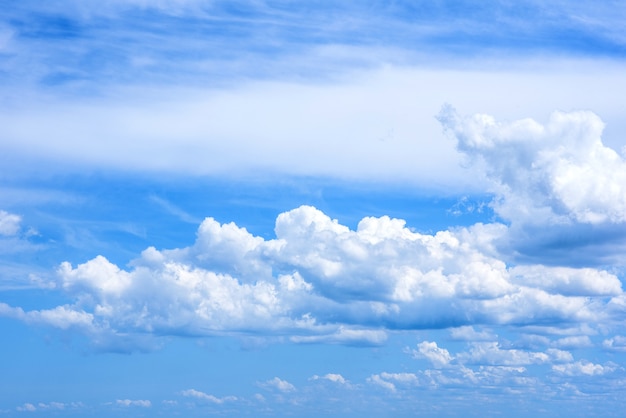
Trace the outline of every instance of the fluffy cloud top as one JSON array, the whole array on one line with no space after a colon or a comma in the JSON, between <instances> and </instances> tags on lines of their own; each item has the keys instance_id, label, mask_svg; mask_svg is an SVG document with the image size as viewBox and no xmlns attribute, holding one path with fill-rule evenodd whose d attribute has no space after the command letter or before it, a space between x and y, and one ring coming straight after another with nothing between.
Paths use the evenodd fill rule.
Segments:
<instances>
[{"instance_id":1,"label":"fluffy cloud top","mask_svg":"<svg viewBox=\"0 0 626 418\"><path fill-rule=\"evenodd\" d=\"M329 373L323 376L314 375L311 379L312 380L326 380L337 383L342 384L347 384L348 382L341 374Z\"/></svg>"},{"instance_id":2,"label":"fluffy cloud top","mask_svg":"<svg viewBox=\"0 0 626 418\"><path fill-rule=\"evenodd\" d=\"M199 226L196 242L190 247L160 251L150 246L126 271L100 256L75 267L66 262L60 266L58 287L74 299L73 303L51 309L27 312L4 304L0 305L1 314L29 322L76 330L92 336L94 341L105 346L118 339L136 335L236 335L261 332L269 336L287 336L296 342L332 342L346 344L381 344L387 330L436 328L477 324L522 325L565 322L606 323L622 315L623 295L619 279L607 271L534 265L508 266L498 256L494 243L509 231L501 224L482 225L441 231L433 235L417 233L406 227L404 221L387 217L364 218L353 231L313 207L303 206L279 215L276 222L276 238L268 240L255 236L234 224L220 224L210 217ZM452 359L445 352L425 347L422 353L441 367Z\"/></svg>"},{"instance_id":3,"label":"fluffy cloud top","mask_svg":"<svg viewBox=\"0 0 626 418\"><path fill-rule=\"evenodd\" d=\"M544 125L530 118L505 123L496 121L494 117L482 114L464 117L458 115L450 106L445 106L438 117L444 128L457 142L457 149L467 156L491 183L491 190L495 195L491 205L497 214L512 225L507 238L512 254L551 264L558 263L585 265L613 264L626 265L626 260L623 256L626 245L626 164L625 156L604 145L601 137L604 125L598 116L588 111L554 112Z\"/></svg>"},{"instance_id":4,"label":"fluffy cloud top","mask_svg":"<svg viewBox=\"0 0 626 418\"><path fill-rule=\"evenodd\" d=\"M296 390L295 386L289 382L278 377L274 377L274 378L260 384L262 386L266 388L275 389L281 392L292 392Z\"/></svg>"},{"instance_id":5,"label":"fluffy cloud top","mask_svg":"<svg viewBox=\"0 0 626 418\"><path fill-rule=\"evenodd\" d=\"M439 117L443 125L457 140L459 149L471 157L479 159L484 163L487 176L493 181L500 196L493 206L501 216L512 221L598 224L603 222L622 223L626 222L626 161L618 153L604 145L601 138L604 125L600 118L592 112L553 112L545 126L529 118L511 122L498 122L491 116L478 114L470 117L460 117L452 109L445 107Z\"/></svg>"},{"instance_id":6,"label":"fluffy cloud top","mask_svg":"<svg viewBox=\"0 0 626 418\"><path fill-rule=\"evenodd\" d=\"M418 344L418 350L413 350L413 355L416 357L422 357L428 359L432 363L434 367L439 368L447 366L454 358L450 354L446 349L438 347L436 342L431 342L425 341Z\"/></svg>"}]
</instances>

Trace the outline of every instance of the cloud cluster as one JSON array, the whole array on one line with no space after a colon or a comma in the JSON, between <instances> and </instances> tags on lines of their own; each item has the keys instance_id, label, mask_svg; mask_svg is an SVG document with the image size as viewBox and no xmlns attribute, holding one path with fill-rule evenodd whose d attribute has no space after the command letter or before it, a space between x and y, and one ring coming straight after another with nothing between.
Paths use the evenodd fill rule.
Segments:
<instances>
[{"instance_id":1,"label":"cloud cluster","mask_svg":"<svg viewBox=\"0 0 626 418\"><path fill-rule=\"evenodd\" d=\"M81 402L72 402L68 403L58 402L50 402L46 403L42 402L36 403L25 403L22 405L15 408L19 412L26 412L49 411L57 411L72 410L81 409L86 406Z\"/></svg>"},{"instance_id":2,"label":"cloud cluster","mask_svg":"<svg viewBox=\"0 0 626 418\"><path fill-rule=\"evenodd\" d=\"M323 376L313 375L297 388L291 383L279 377L255 383L273 396L266 397L261 394L219 397L193 388L177 392L174 399L155 401L136 399L120 399L103 405L116 409L150 409L157 413L172 413L180 411L193 414L193 409L211 407L216 411L241 411L252 406L275 411L287 407L294 407L301 411L320 412L329 406L320 403L321 397L330 398L333 408L340 408L351 416L361 416L370 409L392 403L397 410L414 412L417 405L430 403L434 398L441 400L441 389L445 389L446 400L454 404L456 396L471 396L474 405L493 405L497 398L502 402L526 403L530 400L558 401L562 407L570 392L592 401L600 387L600 396L607 397L619 396L623 387L623 367L612 362L596 363L583 359L574 359L570 353L556 350L537 351L524 354L519 350L491 346L487 351L496 349L500 354L496 359L474 353L482 350L472 343L467 344L466 349L451 354L447 349L429 341L423 341L414 349L406 349L406 353L417 359L426 359L415 353L436 351L448 353L452 361L443 368L423 367L416 362L403 365L403 371L381 371L349 381L339 373L329 373ZM92 409L93 406L79 402L66 403L54 402L45 403L29 402L14 408L19 412L49 411L54 412ZM243 394L251 381L242 381L238 387ZM14 412L0 410L0 414Z\"/></svg>"},{"instance_id":3,"label":"cloud cluster","mask_svg":"<svg viewBox=\"0 0 626 418\"><path fill-rule=\"evenodd\" d=\"M482 224L439 232L433 235L415 233L400 219L366 217L352 230L311 206L304 206L278 215L276 222L276 239L265 240L232 223L223 225L208 217L199 227L196 242L190 247L160 251L150 246L124 270L101 255L76 267L65 261L58 270L58 288L74 299L73 303L51 309L27 311L4 304L0 305L0 313L34 324L45 324L90 335L95 343L105 347L117 340L141 336L194 335L198 336L256 334L290 339L296 342L324 342L348 344L382 344L388 331L451 327L476 324L507 325L544 325L571 323L609 326L622 318L625 299L619 278L607 271L593 269L534 265L509 266L499 258L496 244L509 230L502 224ZM440 367L451 359L444 353L431 348L427 355L439 357Z\"/></svg>"},{"instance_id":4,"label":"cloud cluster","mask_svg":"<svg viewBox=\"0 0 626 418\"><path fill-rule=\"evenodd\" d=\"M511 237L513 249L537 256L540 251L546 251L545 262L558 256L558 262L571 261L580 255L572 256L576 249L588 253L582 257L587 264L602 262L607 263L607 256L613 256L609 261L624 264L624 258L619 256L626 246L626 158L602 142L603 121L590 111L554 112L544 125L532 119L525 119L509 122L498 122L492 116L481 114L465 117L459 115L450 106L444 106L438 117L444 128L457 142L457 148L475 162L491 182L495 197L491 205L499 216L510 223L515 232Z\"/></svg>"},{"instance_id":5,"label":"cloud cluster","mask_svg":"<svg viewBox=\"0 0 626 418\"><path fill-rule=\"evenodd\" d=\"M498 390L504 395L525 396L529 394L549 399L560 393L573 392L579 395L583 393L588 395L597 391L597 386L601 385L605 393L612 393L621 386L623 367L609 361L602 363L575 358L572 352L551 348L535 350L512 348L509 343L495 335L491 335L492 341L468 341L460 351L452 352L432 341L422 341L414 348L406 348L404 352L417 360L425 360L428 364L412 368L412 372L379 372L367 378L367 383L388 391L399 397L404 394L414 396L415 391L421 389L436 389L443 388L454 391L460 389L474 391L478 394Z\"/></svg>"},{"instance_id":6,"label":"cloud cluster","mask_svg":"<svg viewBox=\"0 0 626 418\"><path fill-rule=\"evenodd\" d=\"M150 408L152 405L151 401L147 400L137 400L124 399L120 400L116 400L115 405L123 407L137 407Z\"/></svg>"},{"instance_id":7,"label":"cloud cluster","mask_svg":"<svg viewBox=\"0 0 626 418\"><path fill-rule=\"evenodd\" d=\"M450 108L446 106L439 117L444 127L456 137L459 150L470 156L481 160L485 166L487 175L494 183L498 197L494 204L494 208L500 216L512 222L566 224L576 223L589 224L611 223L617 224L626 222L626 161L617 152L603 144L601 137L604 125L600 118L592 112L582 111L567 113L554 111L545 126L529 118L511 122L498 122L489 115L474 115L470 117L460 117Z\"/></svg>"},{"instance_id":8,"label":"cloud cluster","mask_svg":"<svg viewBox=\"0 0 626 418\"><path fill-rule=\"evenodd\" d=\"M589 258L609 247L615 254L624 240L606 232L626 227L624 188L621 178L626 172L624 159L600 142L601 122L591 113L555 114L546 127L530 120L502 124L482 114L464 119L448 109L439 116L443 124L457 139L459 149L476 160L493 185L493 209L505 222L456 227L430 234L416 232L402 220L387 216L363 218L353 230L312 206L303 206L277 215L274 239L257 236L234 223L222 224L208 217L200 225L193 245L170 249L148 248L123 268L101 255L81 264L62 263L57 272L56 290L63 293L68 303L57 307L29 311L0 302L0 315L87 336L94 346L107 350L154 349L168 336L262 336L276 341L357 345L381 345L395 332L449 328L452 340L466 343L466 349L454 352L434 341L423 341L405 352L418 361L426 361L430 368L420 371L380 372L372 374L365 382L396 395L408 388L480 384L531 388L539 383L529 370L541 368L557 383L584 377L608 380L620 366L575 357L572 350L597 346L609 353L625 351L626 339L619 333L626 317L626 300L617 263L603 269L597 259L581 267L580 242L589 242ZM257 384L277 394L300 393L293 384L277 377ZM216 405L240 398L219 397L188 388L180 396ZM329 374L312 378L348 388L353 387L341 374ZM529 260L529 248L539 253L549 248L548 239L566 256L554 258L552 252ZM514 343L498 338L496 328L520 336ZM598 200L596 193L604 187L611 189ZM583 171L589 178L576 177ZM568 242L573 234L579 241Z\"/></svg>"}]
</instances>

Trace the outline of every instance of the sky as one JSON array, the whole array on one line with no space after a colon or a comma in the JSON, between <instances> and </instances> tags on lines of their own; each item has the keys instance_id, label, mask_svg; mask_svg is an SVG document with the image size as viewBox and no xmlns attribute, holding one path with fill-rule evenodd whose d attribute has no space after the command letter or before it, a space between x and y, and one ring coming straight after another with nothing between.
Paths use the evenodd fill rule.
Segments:
<instances>
[{"instance_id":1,"label":"sky","mask_svg":"<svg viewBox=\"0 0 626 418\"><path fill-rule=\"evenodd\" d=\"M49 0L0 1L0 364L0 416L80 417L227 416L360 417L567 417L620 416L626 405L626 123L626 3L622 1L357 1Z\"/></svg>"}]
</instances>

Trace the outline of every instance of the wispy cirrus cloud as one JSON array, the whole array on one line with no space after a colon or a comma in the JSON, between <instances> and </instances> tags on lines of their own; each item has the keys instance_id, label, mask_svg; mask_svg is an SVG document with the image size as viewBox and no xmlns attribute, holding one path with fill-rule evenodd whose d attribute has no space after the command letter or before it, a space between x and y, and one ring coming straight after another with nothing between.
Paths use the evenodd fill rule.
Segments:
<instances>
[{"instance_id":1,"label":"wispy cirrus cloud","mask_svg":"<svg viewBox=\"0 0 626 418\"><path fill-rule=\"evenodd\" d=\"M167 76L175 72L178 83L207 81L207 74L222 80L234 76L274 77L278 74L289 77L330 75L347 66L368 66L389 63L403 64L421 62L444 61L454 56L468 57L477 55L550 53L555 50L576 54L623 56L625 52L620 7L577 5L561 2L548 4L532 1L518 3L495 2L479 7L470 1L415 5L411 2L373 3L366 9L359 5L322 2L307 5L269 1L260 2L136 1L109 1L92 8L82 2L44 3L29 1L8 9L3 23L12 34L4 44L12 56L10 72L13 79L27 77L36 82L55 87L66 84L82 87L103 80L112 83L172 82ZM30 62L29 71L20 73L14 67L26 61Z\"/></svg>"}]
</instances>

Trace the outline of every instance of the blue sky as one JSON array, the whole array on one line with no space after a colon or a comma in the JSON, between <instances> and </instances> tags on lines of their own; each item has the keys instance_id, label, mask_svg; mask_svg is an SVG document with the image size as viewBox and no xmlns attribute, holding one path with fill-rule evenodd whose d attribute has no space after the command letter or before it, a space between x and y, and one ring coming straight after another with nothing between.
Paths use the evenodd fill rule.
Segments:
<instances>
[{"instance_id":1,"label":"blue sky","mask_svg":"<svg viewBox=\"0 0 626 418\"><path fill-rule=\"evenodd\" d=\"M626 295L622 286L626 275L626 98L626 4L621 1L592 2L540 1L333 2L157 0L49 1L0 1L0 235L0 416L275 416L442 417L465 416L618 416L624 407Z\"/></svg>"}]
</instances>

